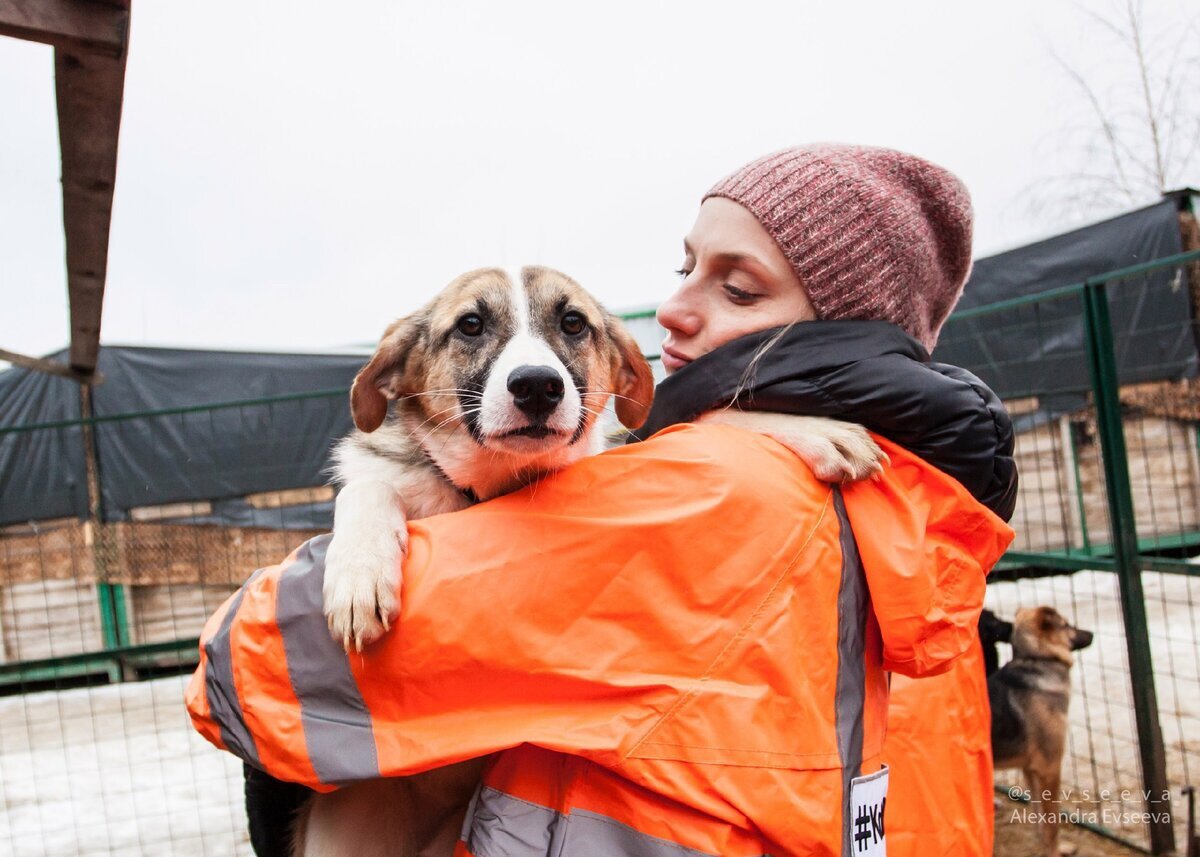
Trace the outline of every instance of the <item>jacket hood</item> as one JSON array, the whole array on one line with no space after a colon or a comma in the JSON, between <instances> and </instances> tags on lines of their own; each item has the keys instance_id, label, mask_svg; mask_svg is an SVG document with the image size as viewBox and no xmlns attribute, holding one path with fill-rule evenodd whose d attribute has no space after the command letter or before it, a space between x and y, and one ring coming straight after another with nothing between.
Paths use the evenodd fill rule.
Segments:
<instances>
[{"instance_id":1,"label":"jacket hood","mask_svg":"<svg viewBox=\"0 0 1200 857\"><path fill-rule=\"evenodd\" d=\"M691 421L704 412L733 403L743 409L828 417L858 423L903 447L960 482L974 498L1007 522L1015 509L1017 483L1012 423L1000 400L982 381L962 368L932 362L924 348L896 325L880 321L812 321L758 332L736 339L691 362L658 384L653 409L635 437L642 440L671 424Z\"/></svg>"}]
</instances>

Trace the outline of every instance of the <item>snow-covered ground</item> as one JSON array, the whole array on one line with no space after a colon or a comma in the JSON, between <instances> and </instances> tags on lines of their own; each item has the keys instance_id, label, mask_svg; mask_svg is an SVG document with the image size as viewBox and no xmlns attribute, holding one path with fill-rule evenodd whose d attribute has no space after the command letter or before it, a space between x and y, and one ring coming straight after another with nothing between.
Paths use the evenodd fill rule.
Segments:
<instances>
[{"instance_id":1,"label":"snow-covered ground","mask_svg":"<svg viewBox=\"0 0 1200 857\"><path fill-rule=\"evenodd\" d=\"M250 855L241 800L241 766L231 755L213 749L190 728L182 703L184 677L154 681L0 698L0 854L21 857L47 855ZM1079 626L1096 632L1095 644L1079 653L1072 674L1075 690L1070 713L1072 728L1063 785L1077 790L1073 805L1126 836L1143 837L1143 825L1121 821L1144 809L1116 577L1104 572L1081 572L1076 575L989 585L988 604L1001 615L1011 617L1019 606L1053 604ZM1147 573L1143 581L1152 640L1156 685L1180 842L1185 805L1178 797L1181 785L1200 782L1200 578ZM1006 785L1020 782L1014 772L998 772L997 781ZM1112 792L1108 801L1099 800L1103 788Z\"/></svg>"},{"instance_id":2,"label":"snow-covered ground","mask_svg":"<svg viewBox=\"0 0 1200 857\"><path fill-rule=\"evenodd\" d=\"M1140 765L1117 577L1108 572L1080 572L1073 575L988 585L987 606L1009 620L1020 606L1053 605L1077 626L1095 632L1093 646L1076 653L1070 714L1071 730L1063 771L1063 788L1073 790L1072 804L1084 818L1144 843L1144 826L1135 815L1145 810L1141 789ZM1187 806L1179 791L1186 783L1200 784L1200 577L1144 572L1143 583L1157 695L1178 842L1183 842ZM1017 771L997 772L997 782L1005 786L1023 784ZM1104 789L1109 790L1108 800L1102 800ZM1002 662L1009 654L1002 650Z\"/></svg>"},{"instance_id":3,"label":"snow-covered ground","mask_svg":"<svg viewBox=\"0 0 1200 857\"><path fill-rule=\"evenodd\" d=\"M241 802L241 764L232 756L210 747L190 726L183 705L183 676L152 681L0 698L0 854L16 857L109 855L251 855Z\"/></svg>"}]
</instances>

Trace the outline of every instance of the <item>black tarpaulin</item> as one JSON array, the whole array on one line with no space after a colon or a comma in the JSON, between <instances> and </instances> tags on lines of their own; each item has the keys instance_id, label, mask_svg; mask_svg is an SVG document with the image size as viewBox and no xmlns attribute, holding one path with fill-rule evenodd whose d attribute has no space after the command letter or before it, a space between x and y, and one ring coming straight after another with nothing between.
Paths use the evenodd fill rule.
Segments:
<instances>
[{"instance_id":1,"label":"black tarpaulin","mask_svg":"<svg viewBox=\"0 0 1200 857\"><path fill-rule=\"evenodd\" d=\"M106 380L92 389L97 457L105 520L124 520L132 508L181 502L242 497L249 494L325 484L330 446L352 428L345 392L368 355L283 354L105 346L98 368ZM0 524L88 514L83 431L77 426L0 434ZM15 367L0 374L0 428L79 419L79 388L74 382ZM247 525L253 515L245 508L215 505L213 514L232 525ZM308 525L315 517L330 522L327 508L285 515L290 525ZM290 396L292 400L211 408L205 406ZM334 391L329 396L303 397L320 391ZM130 418L104 419L127 414L145 414ZM153 413L187 408L185 413Z\"/></svg>"},{"instance_id":2,"label":"black tarpaulin","mask_svg":"<svg viewBox=\"0 0 1200 857\"><path fill-rule=\"evenodd\" d=\"M933 358L970 369L1005 399L1039 395L1042 412L1065 412L1082 406L1091 383L1087 362L1082 302L1078 296L1068 296L1002 312L947 322ZM1080 283L1092 277L1182 252L1177 200L1169 199L1146 208L994 256L977 260L956 312ZM1177 267L1112 283L1108 292L1118 372L1122 384L1195 376L1197 358L1186 275Z\"/></svg>"},{"instance_id":3,"label":"black tarpaulin","mask_svg":"<svg viewBox=\"0 0 1200 857\"><path fill-rule=\"evenodd\" d=\"M0 433L0 524L86 515L88 501L82 427L75 425L25 431ZM77 383L68 379L23 369L14 368L0 373L0 430L78 420L80 416L80 391ZM49 356L54 360L65 363L66 350Z\"/></svg>"}]
</instances>

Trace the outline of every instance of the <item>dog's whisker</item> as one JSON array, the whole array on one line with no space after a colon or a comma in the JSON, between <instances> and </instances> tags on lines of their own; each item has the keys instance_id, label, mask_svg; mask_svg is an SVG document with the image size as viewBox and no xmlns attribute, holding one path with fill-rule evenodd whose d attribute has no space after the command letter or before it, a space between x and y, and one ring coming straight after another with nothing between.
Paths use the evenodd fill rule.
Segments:
<instances>
[{"instance_id":1,"label":"dog's whisker","mask_svg":"<svg viewBox=\"0 0 1200 857\"><path fill-rule=\"evenodd\" d=\"M416 432L418 432L427 425L437 419L443 414L456 410L457 406L443 409L435 413L415 427L407 431L410 437L416 437Z\"/></svg>"},{"instance_id":2,"label":"dog's whisker","mask_svg":"<svg viewBox=\"0 0 1200 857\"><path fill-rule=\"evenodd\" d=\"M431 428L416 441L421 445L440 429L457 419L457 415L452 415Z\"/></svg>"},{"instance_id":3,"label":"dog's whisker","mask_svg":"<svg viewBox=\"0 0 1200 857\"><path fill-rule=\"evenodd\" d=\"M419 424L414 430L418 430L437 418L441 415L454 410L460 407L460 403L457 403L437 411ZM467 408L461 412L465 415L482 411L482 401L478 405Z\"/></svg>"},{"instance_id":4,"label":"dog's whisker","mask_svg":"<svg viewBox=\"0 0 1200 857\"><path fill-rule=\"evenodd\" d=\"M444 388L442 389L435 389L425 390L398 397L397 401L402 401L423 396L430 396L455 393L482 396L482 392L480 391L463 388Z\"/></svg>"},{"instance_id":5,"label":"dog's whisker","mask_svg":"<svg viewBox=\"0 0 1200 857\"><path fill-rule=\"evenodd\" d=\"M640 402L634 398L617 393L613 391L596 389L587 389L584 393L602 395L610 395L615 398L622 399L633 402Z\"/></svg>"},{"instance_id":6,"label":"dog's whisker","mask_svg":"<svg viewBox=\"0 0 1200 857\"><path fill-rule=\"evenodd\" d=\"M439 423L427 432L417 443L423 444L427 439L445 426L470 414L480 412L482 408L466 411L461 414L455 414ZM460 425L455 428L455 431L463 425L460 421Z\"/></svg>"},{"instance_id":7,"label":"dog's whisker","mask_svg":"<svg viewBox=\"0 0 1200 857\"><path fill-rule=\"evenodd\" d=\"M447 436L440 447L439 447L438 451L439 455L444 449L446 445L459 429L463 428L465 424L461 423L453 429Z\"/></svg>"}]
</instances>

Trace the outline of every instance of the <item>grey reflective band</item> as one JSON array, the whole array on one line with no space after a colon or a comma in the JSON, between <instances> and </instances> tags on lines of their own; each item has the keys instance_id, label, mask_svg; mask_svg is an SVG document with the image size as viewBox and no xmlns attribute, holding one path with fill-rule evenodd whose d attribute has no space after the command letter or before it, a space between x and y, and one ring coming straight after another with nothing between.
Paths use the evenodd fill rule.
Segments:
<instances>
[{"instance_id":1,"label":"grey reflective band","mask_svg":"<svg viewBox=\"0 0 1200 857\"><path fill-rule=\"evenodd\" d=\"M347 653L330 633L324 616L322 590L325 554L332 536L328 534L312 538L298 550L294 560L283 569L279 582L276 605L276 621L283 640L290 682L299 702L308 756L320 781L327 784L344 784L379 776L379 769L371 718L351 670Z\"/></svg>"},{"instance_id":2,"label":"grey reflective band","mask_svg":"<svg viewBox=\"0 0 1200 857\"><path fill-rule=\"evenodd\" d=\"M470 853L476 857L638 857L717 857L707 852L698 851L668 840L646 834L602 814L578 809L567 814L512 796L483 785L474 796L465 824L463 838Z\"/></svg>"},{"instance_id":3,"label":"grey reflective band","mask_svg":"<svg viewBox=\"0 0 1200 857\"><path fill-rule=\"evenodd\" d=\"M219 726L222 741L230 751L255 767L261 767L255 743L245 723L234 682L230 636L233 621L236 616L245 592L244 588L237 592L216 633L204 645L207 662L205 677L205 690L210 713ZM256 570L247 583L254 580L260 572Z\"/></svg>"},{"instance_id":4,"label":"grey reflective band","mask_svg":"<svg viewBox=\"0 0 1200 857\"><path fill-rule=\"evenodd\" d=\"M561 850L551 851L560 835L564 816L553 809L516 798L486 786L481 786L476 792L465 820L463 839L473 857L545 857L552 853L559 854Z\"/></svg>"},{"instance_id":5,"label":"grey reflective band","mask_svg":"<svg viewBox=\"0 0 1200 857\"><path fill-rule=\"evenodd\" d=\"M843 783L843 856L848 857L853 854L849 822L851 781L860 775L862 760L866 678L865 671L865 635L869 601L864 570L846 511L840 487L833 488L833 503L839 525L839 538L842 560L841 578L838 596L838 663L835 698L836 712L836 739L842 767Z\"/></svg>"}]
</instances>

